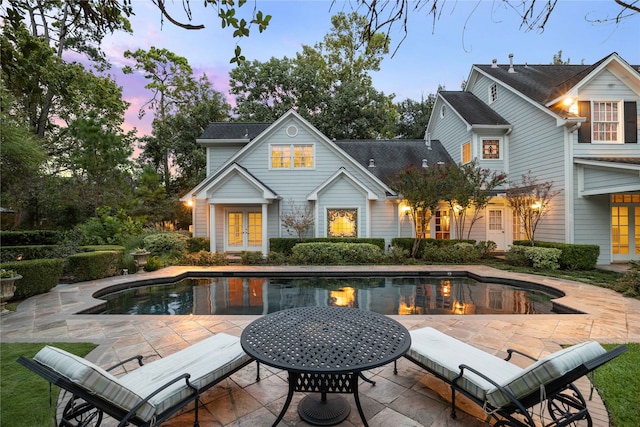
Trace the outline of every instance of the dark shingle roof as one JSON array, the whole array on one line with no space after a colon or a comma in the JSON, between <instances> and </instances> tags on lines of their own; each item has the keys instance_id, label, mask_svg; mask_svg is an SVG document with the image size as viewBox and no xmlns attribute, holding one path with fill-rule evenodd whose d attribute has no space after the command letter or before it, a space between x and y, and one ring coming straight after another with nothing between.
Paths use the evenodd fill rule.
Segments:
<instances>
[{"instance_id":1,"label":"dark shingle roof","mask_svg":"<svg viewBox=\"0 0 640 427\"><path fill-rule=\"evenodd\" d=\"M199 139L224 140L230 140L253 139L269 127L272 123L258 122L214 122L207 127Z\"/></svg>"},{"instance_id":2,"label":"dark shingle roof","mask_svg":"<svg viewBox=\"0 0 640 427\"><path fill-rule=\"evenodd\" d=\"M431 140L431 148L430 150L424 140L346 140L334 142L344 151L384 183L389 184L397 172L406 168L411 165L418 167L422 167L422 160L426 158L428 166L433 166L440 162L453 163L452 159L438 140ZM375 167L369 167L370 159L374 161Z\"/></svg>"},{"instance_id":3,"label":"dark shingle roof","mask_svg":"<svg viewBox=\"0 0 640 427\"><path fill-rule=\"evenodd\" d=\"M474 65L474 67L499 80L526 96L543 105L560 97L586 77L590 73L616 53L612 53L591 65L573 65L569 64L557 65L540 64L536 65L513 65L515 72L509 73L510 64L501 64L494 68L492 65ZM640 73L639 67L631 64L631 68Z\"/></svg>"},{"instance_id":4,"label":"dark shingle roof","mask_svg":"<svg viewBox=\"0 0 640 427\"><path fill-rule=\"evenodd\" d=\"M472 125L508 125L509 123L497 113L472 93L468 92L454 91L440 91L439 93L462 117L466 122Z\"/></svg>"}]
</instances>

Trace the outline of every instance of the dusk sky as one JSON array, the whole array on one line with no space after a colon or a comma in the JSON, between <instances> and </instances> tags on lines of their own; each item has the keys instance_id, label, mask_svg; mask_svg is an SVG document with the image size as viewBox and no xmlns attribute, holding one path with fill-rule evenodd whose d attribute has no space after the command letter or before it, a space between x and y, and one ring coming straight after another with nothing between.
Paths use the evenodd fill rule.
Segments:
<instances>
[{"instance_id":1,"label":"dusk sky","mask_svg":"<svg viewBox=\"0 0 640 427\"><path fill-rule=\"evenodd\" d=\"M372 75L376 89L395 96L395 103L408 98L417 100L436 92L440 84L448 90L460 90L461 82L468 77L472 64L490 64L495 57L499 64L509 64L508 54L513 53L516 64L550 64L557 51L562 50L562 58L573 64L592 64L615 51L632 65L640 65L640 16L636 15L619 23L597 23L592 21L615 17L620 9L613 0L597 1L560 0L543 32L521 30L519 14L498 0L457 1L448 0L444 5L439 19L435 21L424 12L411 12L408 24L408 34L393 57L389 55L382 62L380 71ZM123 55L126 50L148 49L152 46L166 49L187 58L196 75L206 73L216 90L226 94L229 102L233 105L233 97L228 94L228 74L232 67L229 62L237 42L228 30L222 30L212 8L202 8L202 0L192 0L193 24L205 24L205 30L187 30L176 27L167 21L162 26L159 11L148 0L133 0L135 16L131 17L134 35L118 34L105 39L103 49L114 66L110 72L124 89L124 97L132 104L126 117L126 128L137 127L139 136L148 133L150 118L140 121L137 115L140 105L151 97L144 87L146 82L142 76L123 76L119 68L127 62ZM338 1L332 6L330 0L278 0L257 0L257 9L273 16L268 29L261 34L254 28L249 38L239 41L247 60L267 61L271 58L294 57L303 45L313 45L321 41L331 28L330 17L340 11L351 12L351 3ZM391 53L405 35L398 24L391 34ZM171 10L175 17L185 19L180 1L174 1ZM247 17L253 6L250 0L242 9Z\"/></svg>"}]
</instances>

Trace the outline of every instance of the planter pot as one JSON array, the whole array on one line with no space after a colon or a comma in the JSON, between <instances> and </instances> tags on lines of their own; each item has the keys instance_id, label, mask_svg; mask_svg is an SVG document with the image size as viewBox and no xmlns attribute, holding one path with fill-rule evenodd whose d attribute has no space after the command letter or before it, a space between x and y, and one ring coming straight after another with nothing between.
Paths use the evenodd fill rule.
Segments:
<instances>
[{"instance_id":1,"label":"planter pot","mask_svg":"<svg viewBox=\"0 0 640 427\"><path fill-rule=\"evenodd\" d=\"M145 252L143 253L131 253L137 268L137 273L143 272L144 271L144 267L147 263L148 257L150 254L150 252Z\"/></svg>"},{"instance_id":2,"label":"planter pot","mask_svg":"<svg viewBox=\"0 0 640 427\"><path fill-rule=\"evenodd\" d=\"M4 306L5 306L7 301L11 299L14 295L16 289L15 284L16 281L22 278L21 274L10 278L0 278L0 311L5 312Z\"/></svg>"}]
</instances>

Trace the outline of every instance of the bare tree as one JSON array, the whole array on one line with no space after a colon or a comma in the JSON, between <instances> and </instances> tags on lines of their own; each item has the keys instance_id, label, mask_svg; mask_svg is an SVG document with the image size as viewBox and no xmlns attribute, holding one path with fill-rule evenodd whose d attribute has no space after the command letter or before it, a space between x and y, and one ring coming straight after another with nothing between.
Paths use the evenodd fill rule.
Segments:
<instances>
[{"instance_id":1,"label":"bare tree","mask_svg":"<svg viewBox=\"0 0 640 427\"><path fill-rule=\"evenodd\" d=\"M288 202L289 208L282 214L282 223L286 228L288 233L291 234L296 233L300 241L303 241L307 233L314 225L314 213L311 205L307 204L303 206L299 205L296 205L292 198Z\"/></svg>"},{"instance_id":2,"label":"bare tree","mask_svg":"<svg viewBox=\"0 0 640 427\"><path fill-rule=\"evenodd\" d=\"M534 240L535 232L539 223L549 211L551 200L562 191L560 190L554 190L552 181L538 182L536 178L531 175L531 170L528 173L522 176L520 184L511 182L511 187L506 192L506 197L511 207L519 218L525 233L527 239L534 245Z\"/></svg>"}]
</instances>

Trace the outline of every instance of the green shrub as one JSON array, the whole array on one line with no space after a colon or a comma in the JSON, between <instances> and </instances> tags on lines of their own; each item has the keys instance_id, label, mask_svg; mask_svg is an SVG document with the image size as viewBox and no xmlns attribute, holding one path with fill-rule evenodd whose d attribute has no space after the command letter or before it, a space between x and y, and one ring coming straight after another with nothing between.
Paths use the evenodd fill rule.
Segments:
<instances>
[{"instance_id":1,"label":"green shrub","mask_svg":"<svg viewBox=\"0 0 640 427\"><path fill-rule=\"evenodd\" d=\"M123 246L119 245L85 245L83 246L79 246L78 249L84 251L84 252L107 251L117 251L125 253L123 252L127 249Z\"/></svg>"},{"instance_id":2,"label":"green shrub","mask_svg":"<svg viewBox=\"0 0 640 427\"><path fill-rule=\"evenodd\" d=\"M187 248L187 241L189 238L183 234L174 232L170 233L161 233L149 235L143 238L144 247L155 256L175 256L180 257Z\"/></svg>"},{"instance_id":3,"label":"green shrub","mask_svg":"<svg viewBox=\"0 0 640 427\"><path fill-rule=\"evenodd\" d=\"M162 268L166 266L166 264L160 257L154 256L150 256L147 261L147 263L144 268L145 271L155 271Z\"/></svg>"},{"instance_id":4,"label":"green shrub","mask_svg":"<svg viewBox=\"0 0 640 427\"><path fill-rule=\"evenodd\" d=\"M509 250L505 252L505 260L510 264L516 266L529 266L530 264L525 254L525 246L519 245L514 244Z\"/></svg>"},{"instance_id":5,"label":"green shrub","mask_svg":"<svg viewBox=\"0 0 640 427\"><path fill-rule=\"evenodd\" d=\"M626 296L631 297L640 297L640 263L632 262L631 265L631 269L618 279L613 289L619 292Z\"/></svg>"},{"instance_id":6,"label":"green shrub","mask_svg":"<svg viewBox=\"0 0 640 427\"><path fill-rule=\"evenodd\" d=\"M198 237L192 237L187 239L187 251L193 253L203 251L210 251L210 240L206 238Z\"/></svg>"},{"instance_id":7,"label":"green shrub","mask_svg":"<svg viewBox=\"0 0 640 427\"><path fill-rule=\"evenodd\" d=\"M59 231L47 230L32 230L28 231L0 231L0 244L3 248L6 246L16 246L39 245L55 245L60 243L64 237L64 233Z\"/></svg>"},{"instance_id":8,"label":"green shrub","mask_svg":"<svg viewBox=\"0 0 640 427\"><path fill-rule=\"evenodd\" d=\"M280 252L270 251L267 256L267 262L268 264L277 265L283 265L288 263L288 257L282 253Z\"/></svg>"},{"instance_id":9,"label":"green shrub","mask_svg":"<svg viewBox=\"0 0 640 427\"><path fill-rule=\"evenodd\" d=\"M439 247L431 245L426 246L421 256L423 260L431 262L444 263L470 263L477 262L480 258L480 252L473 244L459 241L458 242L450 245L446 245L443 247Z\"/></svg>"},{"instance_id":10,"label":"green shrub","mask_svg":"<svg viewBox=\"0 0 640 427\"><path fill-rule=\"evenodd\" d=\"M270 238L270 251L279 252L287 256L292 255L292 248L299 243L312 243L316 242L335 243L366 243L373 244L379 247L381 251L385 251L385 240L382 238L359 238L337 237L331 237L327 238L307 238L302 242L296 238Z\"/></svg>"},{"instance_id":11,"label":"green shrub","mask_svg":"<svg viewBox=\"0 0 640 427\"><path fill-rule=\"evenodd\" d=\"M181 258L180 263L184 265L199 266L217 266L228 265L228 261L225 253L212 253L206 250L202 250L194 253L187 253L183 254Z\"/></svg>"},{"instance_id":12,"label":"green shrub","mask_svg":"<svg viewBox=\"0 0 640 427\"><path fill-rule=\"evenodd\" d=\"M420 240L419 247L417 253L417 258L421 257L427 247L442 248L454 245L457 243L464 243L475 244L475 240L450 240L440 239L424 238ZM391 245L392 247L401 248L407 250L410 254L412 250L415 239L413 238L393 238Z\"/></svg>"},{"instance_id":13,"label":"green shrub","mask_svg":"<svg viewBox=\"0 0 640 427\"><path fill-rule=\"evenodd\" d=\"M7 262L21 260L46 259L49 258L60 258L65 257L60 252L61 247L57 245L22 245L18 246L2 246L2 250L0 253L0 262Z\"/></svg>"},{"instance_id":14,"label":"green shrub","mask_svg":"<svg viewBox=\"0 0 640 427\"><path fill-rule=\"evenodd\" d=\"M493 258L493 253L497 248L497 244L492 241L481 241L476 244L476 248L478 251L480 258L484 259Z\"/></svg>"},{"instance_id":15,"label":"green shrub","mask_svg":"<svg viewBox=\"0 0 640 427\"><path fill-rule=\"evenodd\" d=\"M506 259L511 263L513 261L515 265L524 265L543 270L555 270L560 268L559 259L562 252L559 248L549 248L534 246L524 246L514 245L507 253Z\"/></svg>"},{"instance_id":16,"label":"green shrub","mask_svg":"<svg viewBox=\"0 0 640 427\"><path fill-rule=\"evenodd\" d=\"M600 252L600 248L598 245L580 244L573 244L538 241L534 241L532 246L532 241L514 241L513 245L531 246L549 248L556 248L562 251L561 255L558 261L561 269L570 270L589 270L595 268Z\"/></svg>"},{"instance_id":17,"label":"green shrub","mask_svg":"<svg viewBox=\"0 0 640 427\"><path fill-rule=\"evenodd\" d=\"M405 264L411 259L409 250L405 249L401 247L391 246L388 251L385 255L385 262L392 264Z\"/></svg>"},{"instance_id":18,"label":"green shrub","mask_svg":"<svg viewBox=\"0 0 640 427\"><path fill-rule=\"evenodd\" d=\"M16 289L13 299L21 299L47 292L58 285L63 269L64 259L39 259L37 260L15 261L1 264L0 268L7 270L14 270L23 277L15 283Z\"/></svg>"},{"instance_id":19,"label":"green shrub","mask_svg":"<svg viewBox=\"0 0 640 427\"><path fill-rule=\"evenodd\" d=\"M75 254L68 257L64 273L67 280L72 282L76 282L99 279L118 275L123 264L123 253L120 251L97 251L95 252L87 252Z\"/></svg>"},{"instance_id":20,"label":"green shrub","mask_svg":"<svg viewBox=\"0 0 640 427\"><path fill-rule=\"evenodd\" d=\"M266 259L261 252L251 251L243 251L241 254L241 265L260 265L266 263Z\"/></svg>"},{"instance_id":21,"label":"green shrub","mask_svg":"<svg viewBox=\"0 0 640 427\"><path fill-rule=\"evenodd\" d=\"M294 246L291 258L293 263L304 264L362 264L379 263L383 258L383 252L378 245L367 243L334 243L326 242L308 243L304 242Z\"/></svg>"},{"instance_id":22,"label":"green shrub","mask_svg":"<svg viewBox=\"0 0 640 427\"><path fill-rule=\"evenodd\" d=\"M77 226L76 229L82 234L82 243L88 245L94 245L113 244L122 245L130 236L141 234L143 230L143 224L141 221L132 219L123 209L116 210L109 207L102 207L97 210L98 217L91 218L84 223Z\"/></svg>"}]
</instances>

